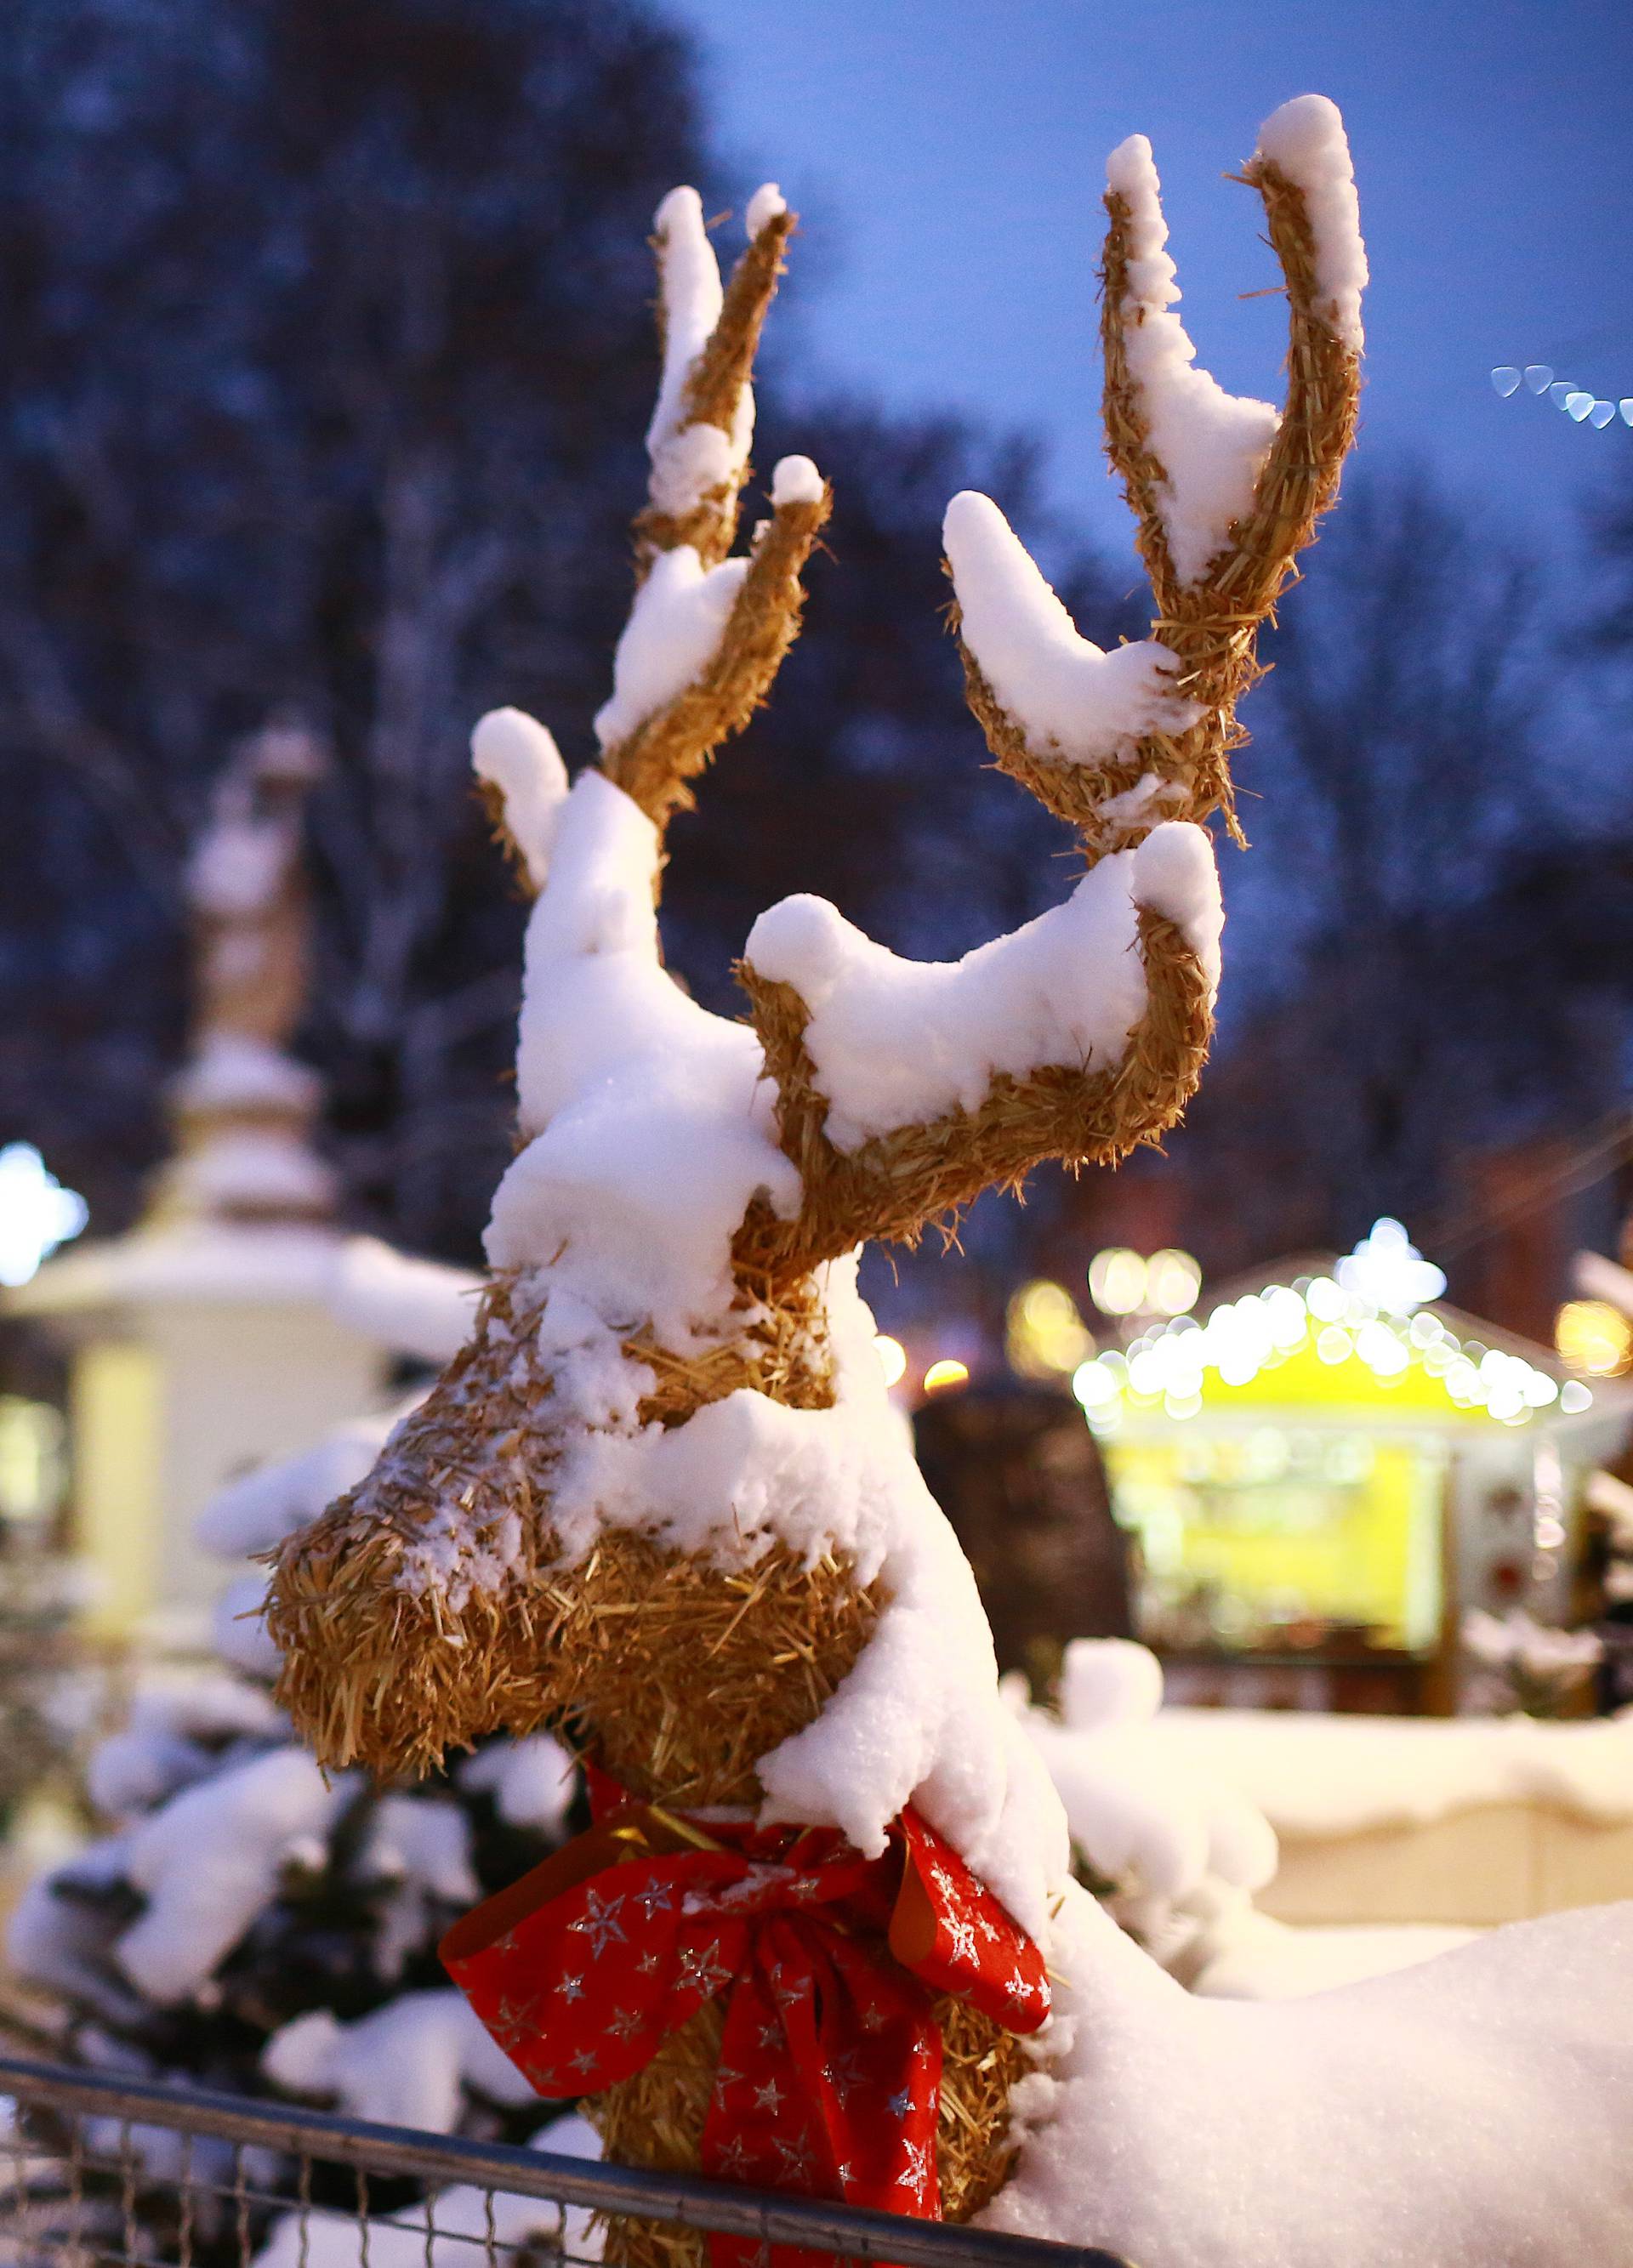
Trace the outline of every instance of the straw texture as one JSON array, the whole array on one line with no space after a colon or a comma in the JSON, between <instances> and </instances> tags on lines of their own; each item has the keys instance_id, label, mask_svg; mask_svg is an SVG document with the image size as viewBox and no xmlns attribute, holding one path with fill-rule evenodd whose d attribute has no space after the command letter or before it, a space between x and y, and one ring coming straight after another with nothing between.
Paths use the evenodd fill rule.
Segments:
<instances>
[{"instance_id":1,"label":"straw texture","mask_svg":"<svg viewBox=\"0 0 1633 2268\"><path fill-rule=\"evenodd\" d=\"M742 730L765 699L781 661L798 634L804 600L800 572L831 508L826 488L820 501L782 504L762 531L718 648L699 677L602 757L602 770L661 829L675 809L691 807L694 800L689 784L725 739Z\"/></svg>"},{"instance_id":2,"label":"straw texture","mask_svg":"<svg viewBox=\"0 0 1633 2268\"><path fill-rule=\"evenodd\" d=\"M1027 2067L1025 2051L1015 2037L956 1999L942 1998L933 2010L943 2039L943 2071L935 2154L943 2219L964 2221L981 2210L1000 2188L1016 2154L1009 2135L1009 2096L1015 2081ZM629 2080L587 2101L584 2107L610 2161L666 2171L700 2171L700 2140L718 2066L723 2017L720 2002L711 2002L661 2043L650 2064ZM695 2233L613 2216L606 2221L605 2259L621 2268L707 2268L707 2239Z\"/></svg>"},{"instance_id":3,"label":"straw texture","mask_svg":"<svg viewBox=\"0 0 1633 2268\"><path fill-rule=\"evenodd\" d=\"M767 221L741 255L727 287L717 327L695 363L683 398L685 425L706 424L731 434L745 387L749 384L763 323L786 266L785 253L798 217L786 210ZM696 549L706 567L728 557L735 538L740 489L735 483L709 490L687 513L675 516L649 503L635 520L638 575L643 577L654 554L687 542ZM667 324L661 297L658 311L661 336Z\"/></svg>"},{"instance_id":4,"label":"straw texture","mask_svg":"<svg viewBox=\"0 0 1633 2268\"><path fill-rule=\"evenodd\" d=\"M386 1776L424 1771L497 1727L520 1734L565 1719L635 1793L676 1803L757 1800L757 1758L816 1717L866 1642L878 1601L833 1557L808 1565L780 1546L735 1571L712 1566L631 1529L608 1531L580 1565L562 1566L550 1523L551 1477L563 1438L549 1369L516 1359L536 1329L537 1278L503 1274L487 1290L472 1339L399 1431L371 1476L277 1554L268 1624L285 1658L277 1691L322 1763L336 1768L359 1762ZM825 1407L832 1395L815 1290L804 1283L778 1309L750 1312L740 1341L698 1357L676 1357L642 1336L625 1349L654 1373L642 1420L676 1425L705 1403L746 1387L794 1407ZM457 1505L468 1559L486 1554L485 1580L427 1582L422 1571L426 1549L446 1539L447 1506Z\"/></svg>"},{"instance_id":5,"label":"straw texture","mask_svg":"<svg viewBox=\"0 0 1633 2268\"><path fill-rule=\"evenodd\" d=\"M1177 689L1204 706L1201 718L1182 735L1149 735L1119 772L1153 773L1186 789L1186 801L1165 814L1201 820L1217 808L1239 842L1228 759L1248 737L1236 719L1237 704L1262 673L1254 649L1256 633L1296 571L1297 554L1312 539L1319 517L1336 500L1341 468L1355 437L1360 388L1359 357L1316 312L1316 250L1304 195L1274 166L1261 159L1238 177L1259 190L1265 205L1271 242L1285 276L1289 317L1286 404L1249 512L1195 585L1183 585L1174 572L1156 497L1166 472L1154 453L1126 352L1130 212L1125 198L1112 191L1104 200L1110 221L1103 257L1104 416L1108 451L1137 522L1136 541L1157 602L1151 632L1181 659ZM1146 830L1137 827L1097 837L1097 850L1118 848Z\"/></svg>"},{"instance_id":6,"label":"straw texture","mask_svg":"<svg viewBox=\"0 0 1633 2268\"><path fill-rule=\"evenodd\" d=\"M1114 1162L1140 1145L1154 1145L1177 1120L1197 1082L1212 1034L1209 991L1201 964L1175 924L1147 910L1138 917L1149 1003L1118 1061L1043 1066L1023 1079L997 1072L979 1108L902 1128L846 1154L833 1148L825 1131L828 1107L803 1041L809 1011L793 986L762 979L747 963L739 968L777 1093L780 1143L802 1174L806 1198L796 1220L780 1221L763 1204L751 1212L735 1243L736 1257L773 1285L807 1271L868 1237L913 1243L929 1221L953 1216L987 1187L1015 1189L1041 1160L1057 1157L1071 1167Z\"/></svg>"}]
</instances>

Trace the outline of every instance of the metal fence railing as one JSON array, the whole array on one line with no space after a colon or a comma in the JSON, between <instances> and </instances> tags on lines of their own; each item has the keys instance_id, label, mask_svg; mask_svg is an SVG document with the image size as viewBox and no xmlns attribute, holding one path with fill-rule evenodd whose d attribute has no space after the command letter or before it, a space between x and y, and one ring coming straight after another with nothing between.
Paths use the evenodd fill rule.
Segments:
<instances>
[{"instance_id":1,"label":"metal fence railing","mask_svg":"<svg viewBox=\"0 0 1633 2268\"><path fill-rule=\"evenodd\" d=\"M115 2074L0 2058L0 2268L587 2268L600 2258L605 2218L744 2237L762 2247L794 2246L846 2261L895 2263L901 2268L1126 2268L1112 2253L787 2196L757 2193L704 2180L375 2124L300 2108L165 2087Z\"/></svg>"}]
</instances>

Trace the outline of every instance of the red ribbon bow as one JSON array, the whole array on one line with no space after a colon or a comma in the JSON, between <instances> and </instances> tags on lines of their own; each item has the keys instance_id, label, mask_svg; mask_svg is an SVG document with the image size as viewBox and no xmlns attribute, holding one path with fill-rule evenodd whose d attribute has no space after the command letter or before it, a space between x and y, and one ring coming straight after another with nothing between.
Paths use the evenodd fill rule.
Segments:
<instances>
[{"instance_id":1,"label":"red ribbon bow","mask_svg":"<svg viewBox=\"0 0 1633 2268\"><path fill-rule=\"evenodd\" d=\"M705 2173L743 2184L831 2198L939 2220L935 2147L942 2050L931 1997L953 1992L1014 2033L1035 2031L1049 2012L1049 1987L1041 1954L951 1848L909 1808L893 1823L886 1853L868 1860L833 1830L691 1822L632 1800L602 1779L619 1805L601 1823L454 1926L440 1948L446 1968L491 2036L543 2096L598 2092L643 2068L665 2036L728 1987L721 2048L699 2154ZM713 2268L750 2268L759 2249L747 2239L712 2237ZM780 2268L826 2257L777 2247Z\"/></svg>"}]
</instances>

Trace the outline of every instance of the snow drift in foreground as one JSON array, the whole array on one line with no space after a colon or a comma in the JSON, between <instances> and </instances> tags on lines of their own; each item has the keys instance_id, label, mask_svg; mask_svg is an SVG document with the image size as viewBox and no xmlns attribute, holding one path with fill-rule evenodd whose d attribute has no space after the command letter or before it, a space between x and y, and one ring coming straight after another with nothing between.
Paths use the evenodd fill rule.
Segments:
<instances>
[{"instance_id":1,"label":"snow drift in foreground","mask_svg":"<svg viewBox=\"0 0 1633 2268\"><path fill-rule=\"evenodd\" d=\"M1081 1889L1067 1892L1050 1949L1051 1968L1065 1978L1055 2062L1019 2083L1014 2107L1029 2129L1017 2172L983 2217L989 2227L1107 2245L1152 2268L1557 2268L1633 2258L1633 1902L1515 1925L1413 1968L1305 1999L1252 2004L1191 1997L1119 1931Z\"/></svg>"}]
</instances>

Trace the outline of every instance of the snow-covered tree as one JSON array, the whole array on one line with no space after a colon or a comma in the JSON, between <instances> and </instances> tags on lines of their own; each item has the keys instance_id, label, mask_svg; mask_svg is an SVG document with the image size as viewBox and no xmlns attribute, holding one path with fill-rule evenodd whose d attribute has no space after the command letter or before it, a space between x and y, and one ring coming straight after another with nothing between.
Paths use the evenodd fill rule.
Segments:
<instances>
[{"instance_id":1,"label":"snow-covered tree","mask_svg":"<svg viewBox=\"0 0 1633 2268\"><path fill-rule=\"evenodd\" d=\"M439 1936L474 1900L517 1879L559 1842L573 1793L570 1761L550 1735L489 1741L447 1771L405 1787L381 1786L356 1771L326 1781L270 1696L278 1660L255 1614L265 1575L247 1571L227 1587L217 1617L220 1665L212 1674L154 1673L140 1688L126 1724L92 1756L89 1794L109 1830L27 1889L10 1926L11 1965L41 1999L42 2028L56 2054L179 2084L318 2102L372 2119L517 2142L540 2125L538 2102L451 1987L435 1956ZM234 1563L273 1547L369 1466L400 1412L363 1418L302 1455L250 1475L219 1497L201 1522L200 1544ZM262 2190L294 2195L294 2168L269 2167ZM411 2205L411 2191L385 2183L376 2198L381 2209ZM212 2233L233 2259L236 2242L225 2224Z\"/></svg>"}]
</instances>

